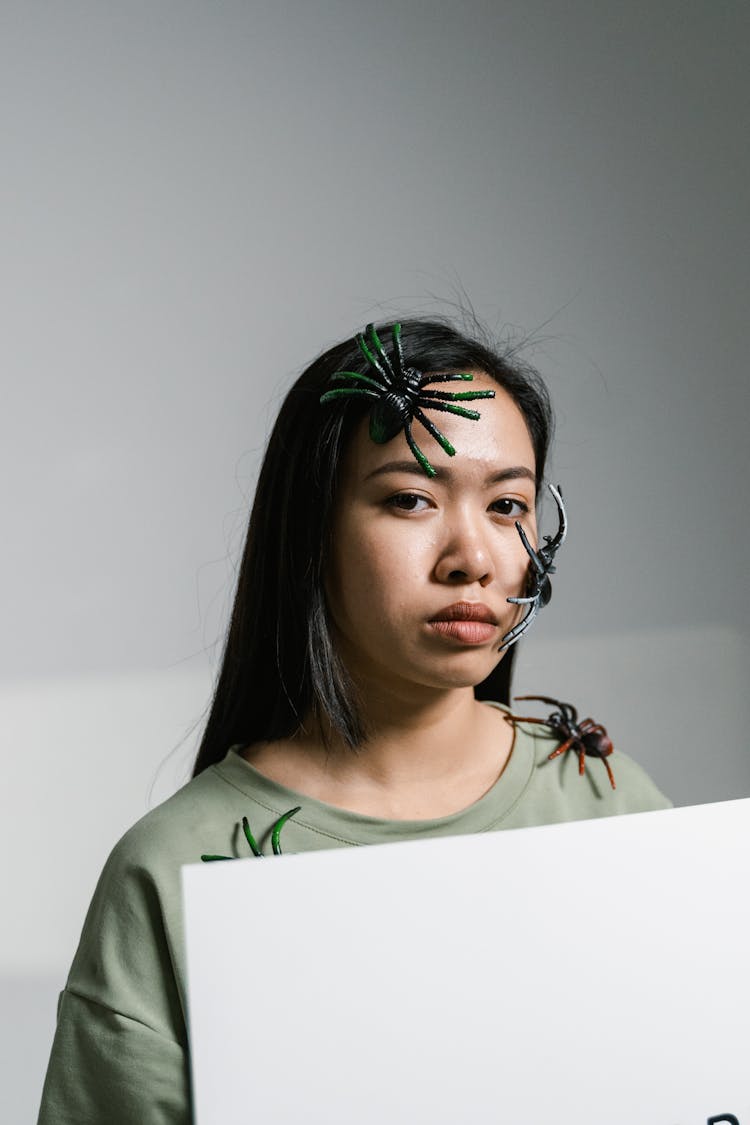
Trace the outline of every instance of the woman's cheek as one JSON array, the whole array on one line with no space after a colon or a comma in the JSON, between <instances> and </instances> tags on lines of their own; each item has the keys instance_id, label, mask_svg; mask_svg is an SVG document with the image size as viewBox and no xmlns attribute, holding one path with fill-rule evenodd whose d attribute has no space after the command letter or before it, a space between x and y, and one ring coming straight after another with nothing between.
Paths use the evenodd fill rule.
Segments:
<instances>
[{"instance_id":1,"label":"woman's cheek","mask_svg":"<svg viewBox=\"0 0 750 1125\"><path fill-rule=\"evenodd\" d=\"M512 537L504 538L501 552L498 556L498 574L506 585L512 590L514 597L525 587L530 560L514 526ZM536 542L536 527L525 528L530 544L534 546Z\"/></svg>"}]
</instances>

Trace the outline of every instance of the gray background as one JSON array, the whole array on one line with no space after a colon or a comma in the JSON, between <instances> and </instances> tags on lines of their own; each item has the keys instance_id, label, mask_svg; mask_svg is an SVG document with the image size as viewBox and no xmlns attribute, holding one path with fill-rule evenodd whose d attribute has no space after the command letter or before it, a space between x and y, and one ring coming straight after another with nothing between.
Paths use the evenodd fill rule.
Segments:
<instances>
[{"instance_id":1,"label":"gray background","mask_svg":"<svg viewBox=\"0 0 750 1125\"><path fill-rule=\"evenodd\" d=\"M0 569L4 625L0 656L7 917L0 940L3 1022L0 1117L32 1121L52 1031L55 1004L102 861L121 831L186 779L230 604L236 564L265 435L287 386L316 352L375 317L445 310L462 289L489 325L531 340L526 354L546 375L559 413L552 477L564 486L573 524L551 603L524 647L516 687L570 698L600 719L678 804L750 796L747 571L748 386L745 361L748 296L748 9L744 3L646 2L372 3L0 3L0 56L3 406L0 427L4 529Z\"/></svg>"}]
</instances>

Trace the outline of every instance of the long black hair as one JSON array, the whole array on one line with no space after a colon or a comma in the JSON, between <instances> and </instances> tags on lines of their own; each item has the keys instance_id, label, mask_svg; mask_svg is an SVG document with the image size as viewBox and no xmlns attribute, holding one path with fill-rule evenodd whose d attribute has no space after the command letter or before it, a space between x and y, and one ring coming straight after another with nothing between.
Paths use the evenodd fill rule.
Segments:
<instances>
[{"instance_id":1,"label":"long black hair","mask_svg":"<svg viewBox=\"0 0 750 1125\"><path fill-rule=\"evenodd\" d=\"M344 398L333 407L319 402L334 371L347 370L366 373L368 367L353 337L325 351L300 376L286 395L269 440L256 489L221 668L193 776L224 757L230 745L284 739L297 732L308 712L339 734L352 749L363 742L364 730L352 682L337 655L331 635L323 590L331 521L339 467L354 429L371 404L369 399ZM552 426L552 415L547 389L536 371L518 358L515 348L500 349L476 323L468 336L445 318L401 319L404 364L425 372L483 370L510 394L524 415L534 449L538 489L543 479ZM477 698L509 703L514 647L510 648L491 675L474 689ZM392 323L376 326L381 339L390 340Z\"/></svg>"}]
</instances>

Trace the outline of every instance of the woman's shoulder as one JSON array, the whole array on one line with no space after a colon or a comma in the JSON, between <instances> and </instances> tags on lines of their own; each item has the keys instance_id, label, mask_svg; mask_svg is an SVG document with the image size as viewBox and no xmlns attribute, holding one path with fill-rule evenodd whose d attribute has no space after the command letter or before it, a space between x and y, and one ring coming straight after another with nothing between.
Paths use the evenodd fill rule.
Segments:
<instances>
[{"instance_id":1,"label":"woman's shoulder","mask_svg":"<svg viewBox=\"0 0 750 1125\"><path fill-rule=\"evenodd\" d=\"M232 795L222 784L215 769L211 768L190 780L168 798L142 816L126 830L114 846L107 860L107 867L113 867L121 874L124 868L139 869L155 869L166 865L173 871L175 863L200 862L202 834L208 824L213 822L225 804L233 804Z\"/></svg>"},{"instance_id":2,"label":"woman's shoulder","mask_svg":"<svg viewBox=\"0 0 750 1125\"><path fill-rule=\"evenodd\" d=\"M111 849L103 865L92 902L91 911L102 910L102 923L120 914L129 915L137 908L149 914L155 902L162 901L168 909L179 897L180 868L185 864L200 862L202 838L207 828L207 820L226 820L221 814L222 791L214 770L210 770L189 781L167 799L143 815L122 834Z\"/></svg>"},{"instance_id":3,"label":"woman's shoulder","mask_svg":"<svg viewBox=\"0 0 750 1125\"><path fill-rule=\"evenodd\" d=\"M102 878L146 877L152 881L171 886L179 881L181 866L201 862L204 855L235 857L250 855L242 830L243 817L248 817L256 834L264 837L279 815L274 803L275 795L263 781L242 759L239 746L232 746L222 760L210 766L136 821L118 840L107 859Z\"/></svg>"},{"instance_id":4,"label":"woman's shoulder","mask_svg":"<svg viewBox=\"0 0 750 1125\"><path fill-rule=\"evenodd\" d=\"M221 761L211 765L134 823L115 844L105 864L101 880L144 879L170 889L179 883L181 866L201 862L204 856L236 858L251 854L243 829L243 819L248 818L259 843L265 843L279 817L287 808L275 787L247 765L239 752L240 746L232 746Z\"/></svg>"}]
</instances>

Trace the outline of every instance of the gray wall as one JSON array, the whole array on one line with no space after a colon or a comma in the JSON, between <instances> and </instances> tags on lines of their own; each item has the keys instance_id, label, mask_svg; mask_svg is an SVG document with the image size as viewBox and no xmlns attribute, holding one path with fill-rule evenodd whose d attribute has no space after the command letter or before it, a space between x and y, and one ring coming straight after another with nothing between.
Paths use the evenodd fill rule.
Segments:
<instances>
[{"instance_id":1,"label":"gray wall","mask_svg":"<svg viewBox=\"0 0 750 1125\"><path fill-rule=\"evenodd\" d=\"M187 777L194 737L180 743L206 704L262 444L281 397L296 373L322 347L383 314L438 310L462 286L486 321L532 338L529 354L549 380L560 418L552 475L565 489L573 522L551 604L523 650L517 688L563 695L595 714L680 804L749 795L747 557L748 397L744 330L748 305L748 9L743 3L470 2L441 4L296 1L292 3L0 3L0 55L3 407L0 423L4 527L0 588L4 594L0 679L5 787L2 820L11 919L0 938L0 965L13 1018L33 1023L0 1085L12 1121L31 1120L54 1017L54 1004L105 852L125 827Z\"/></svg>"}]
</instances>

